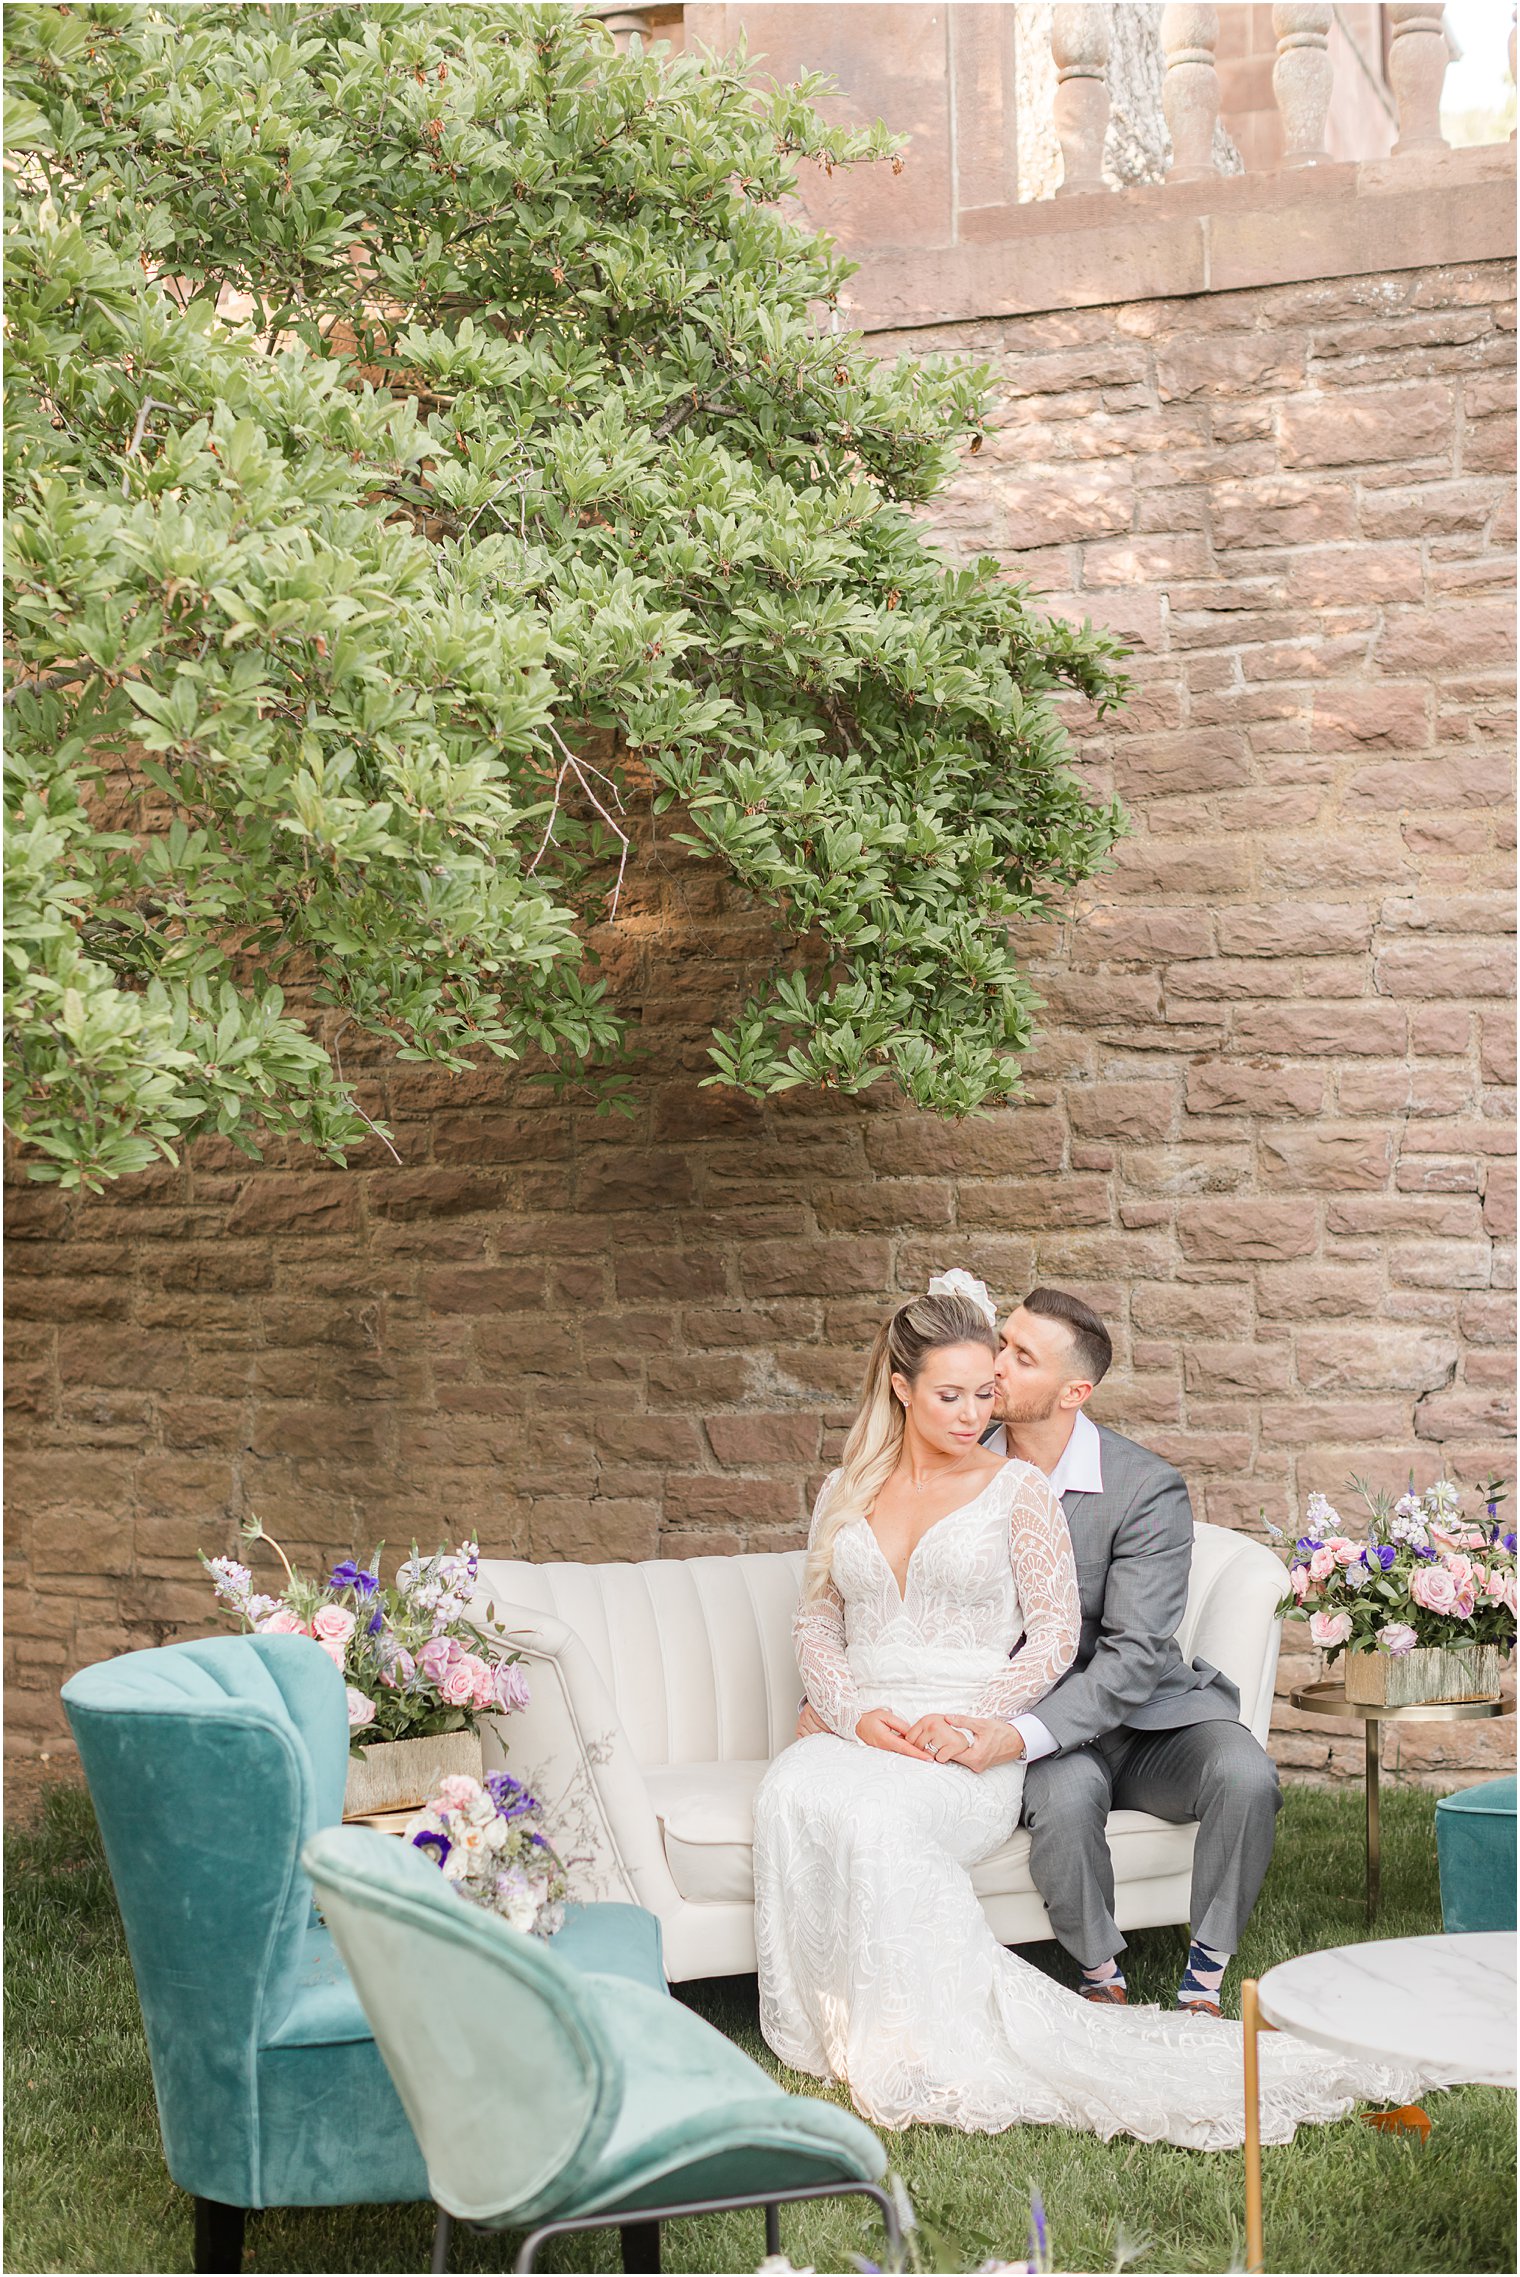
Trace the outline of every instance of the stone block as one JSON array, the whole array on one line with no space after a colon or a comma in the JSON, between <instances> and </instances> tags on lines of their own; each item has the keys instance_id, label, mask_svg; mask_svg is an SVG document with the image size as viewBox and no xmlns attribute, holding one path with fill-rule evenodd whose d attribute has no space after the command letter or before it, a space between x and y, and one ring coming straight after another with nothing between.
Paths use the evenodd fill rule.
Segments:
<instances>
[{"instance_id":1,"label":"stone block","mask_svg":"<svg viewBox=\"0 0 1520 2277\"><path fill-rule=\"evenodd\" d=\"M1059 1169L1064 1158L1065 1124L1061 1115L1031 1106L1002 1111L957 1125L927 1113L877 1118L866 1131L866 1152L874 1171L889 1176L927 1175L941 1177L1013 1176L1052 1173Z\"/></svg>"},{"instance_id":2,"label":"stone block","mask_svg":"<svg viewBox=\"0 0 1520 2277\"><path fill-rule=\"evenodd\" d=\"M1401 752L1422 751L1429 743L1429 693L1422 681L1346 681L1316 690L1312 703L1310 749L1316 752L1336 753L1381 747Z\"/></svg>"},{"instance_id":3,"label":"stone block","mask_svg":"<svg viewBox=\"0 0 1520 2277\"><path fill-rule=\"evenodd\" d=\"M1224 481L1214 486L1208 502L1214 542L1219 551L1255 550L1267 546L1323 544L1356 536L1355 496L1349 485L1331 484L1298 476L1276 476L1250 481Z\"/></svg>"},{"instance_id":4,"label":"stone block","mask_svg":"<svg viewBox=\"0 0 1520 2277\"><path fill-rule=\"evenodd\" d=\"M765 1468L781 1464L813 1464L818 1460L821 1425L819 1417L803 1412L773 1412L712 1416L706 1419L706 1437L718 1462L735 1469Z\"/></svg>"},{"instance_id":5,"label":"stone block","mask_svg":"<svg viewBox=\"0 0 1520 2277\"><path fill-rule=\"evenodd\" d=\"M1399 1244L1390 1255L1390 1278L1395 1284L1406 1287L1441 1289L1487 1288L1491 1279L1491 1255L1487 1241L1412 1241Z\"/></svg>"},{"instance_id":6,"label":"stone block","mask_svg":"<svg viewBox=\"0 0 1520 2277\"><path fill-rule=\"evenodd\" d=\"M1174 1084L1154 1081L1104 1083L1069 1088L1065 1102L1073 1130L1086 1136L1119 1139L1160 1139L1171 1131L1177 1111L1177 1092Z\"/></svg>"},{"instance_id":7,"label":"stone block","mask_svg":"<svg viewBox=\"0 0 1520 2277\"><path fill-rule=\"evenodd\" d=\"M1465 1069L1400 1064L1384 1067L1369 1063L1360 1066L1348 1065L1337 1072L1337 1098L1342 1112L1351 1115L1448 1115L1460 1111L1471 1099L1472 1079Z\"/></svg>"},{"instance_id":8,"label":"stone block","mask_svg":"<svg viewBox=\"0 0 1520 2277\"><path fill-rule=\"evenodd\" d=\"M1260 1008L1242 1008L1233 1015L1234 1041L1246 1053L1275 1053L1287 1057L1386 1056L1403 1051L1407 1037L1406 1017L1402 1007L1381 999L1367 998L1353 1004L1289 1003Z\"/></svg>"},{"instance_id":9,"label":"stone block","mask_svg":"<svg viewBox=\"0 0 1520 2277\"><path fill-rule=\"evenodd\" d=\"M1313 1116L1324 1111L1327 1078L1319 1068L1283 1067L1269 1062L1199 1061L1187 1071L1186 1104L1189 1115L1206 1116L1223 1114L1278 1117L1287 1114Z\"/></svg>"},{"instance_id":10,"label":"stone block","mask_svg":"<svg viewBox=\"0 0 1520 2277\"><path fill-rule=\"evenodd\" d=\"M1395 943L1379 951L1376 962L1378 989L1392 996L1419 999L1513 997L1515 977L1515 955L1511 945L1496 939L1481 946L1466 946L1443 941Z\"/></svg>"},{"instance_id":11,"label":"stone block","mask_svg":"<svg viewBox=\"0 0 1520 2277\"><path fill-rule=\"evenodd\" d=\"M1244 1285L1182 1282L1137 1285L1131 1299L1131 1316L1135 1326L1159 1337L1208 1336L1222 1339L1243 1338L1251 1323L1250 1289Z\"/></svg>"},{"instance_id":12,"label":"stone block","mask_svg":"<svg viewBox=\"0 0 1520 2277\"><path fill-rule=\"evenodd\" d=\"M1409 809L1424 820L1444 809L1504 808L1512 790L1510 773L1505 763L1494 754L1454 754L1439 760L1409 759L1370 765L1356 771L1342 791L1342 808L1349 818L1359 815L1383 818L1401 809ZM1411 738L1415 749L1423 745L1423 735Z\"/></svg>"},{"instance_id":13,"label":"stone block","mask_svg":"<svg viewBox=\"0 0 1520 2277\"><path fill-rule=\"evenodd\" d=\"M541 1307L546 1293L543 1267L521 1264L467 1268L456 1268L427 1275L424 1292L429 1309L436 1313L493 1314Z\"/></svg>"},{"instance_id":14,"label":"stone block","mask_svg":"<svg viewBox=\"0 0 1520 2277\"><path fill-rule=\"evenodd\" d=\"M1287 1342L1190 1342L1182 1354L1186 1390L1222 1398L1286 1392L1292 1380L1292 1352Z\"/></svg>"},{"instance_id":15,"label":"stone block","mask_svg":"<svg viewBox=\"0 0 1520 2277\"><path fill-rule=\"evenodd\" d=\"M1276 1261L1313 1254L1318 1240L1317 1212L1312 1202L1243 1197L1234 1199L1201 1199L1183 1203L1177 1211L1177 1234L1185 1254L1192 1259L1229 1262Z\"/></svg>"},{"instance_id":16,"label":"stone block","mask_svg":"<svg viewBox=\"0 0 1520 2277\"><path fill-rule=\"evenodd\" d=\"M1303 1189L1337 1191L1385 1186L1392 1171L1393 1143L1388 1132L1328 1128L1322 1124L1309 1131L1262 1131L1259 1143L1263 1174L1270 1185Z\"/></svg>"},{"instance_id":17,"label":"stone block","mask_svg":"<svg viewBox=\"0 0 1520 2277\"><path fill-rule=\"evenodd\" d=\"M627 1303L662 1299L682 1303L723 1295L727 1283L724 1258L715 1248L692 1251L635 1245L615 1256L614 1269L618 1298Z\"/></svg>"},{"instance_id":18,"label":"stone block","mask_svg":"<svg viewBox=\"0 0 1520 2277\"><path fill-rule=\"evenodd\" d=\"M953 1189L948 1182L928 1179L881 1177L872 1181L856 1180L846 1184L815 1187L812 1203L819 1225L825 1232L854 1231L896 1231L902 1228L948 1226L953 1217Z\"/></svg>"},{"instance_id":19,"label":"stone block","mask_svg":"<svg viewBox=\"0 0 1520 2277\"><path fill-rule=\"evenodd\" d=\"M1261 1265L1256 1277L1257 1307L1263 1319L1341 1321L1380 1312L1384 1296L1382 1267L1377 1264L1342 1264L1320 1260L1307 1264Z\"/></svg>"},{"instance_id":20,"label":"stone block","mask_svg":"<svg viewBox=\"0 0 1520 2277\"><path fill-rule=\"evenodd\" d=\"M1213 945L1211 917L1207 911L1161 909L1146 911L1103 905L1080 917L1073 936L1074 960L1081 965L1096 961L1164 963L1176 958L1197 959L1208 955Z\"/></svg>"},{"instance_id":21,"label":"stone block","mask_svg":"<svg viewBox=\"0 0 1520 2277\"><path fill-rule=\"evenodd\" d=\"M1497 1436L1510 1440L1516 1429L1516 1403L1512 1387L1478 1391L1462 1389L1438 1393L1420 1401L1415 1411L1415 1430L1422 1439L1439 1441Z\"/></svg>"},{"instance_id":22,"label":"stone block","mask_svg":"<svg viewBox=\"0 0 1520 2277\"><path fill-rule=\"evenodd\" d=\"M1245 738L1237 729L1209 728L1130 739L1115 747L1115 782L1122 796L1137 798L1238 788L1251 779L1251 757Z\"/></svg>"},{"instance_id":23,"label":"stone block","mask_svg":"<svg viewBox=\"0 0 1520 2277\"><path fill-rule=\"evenodd\" d=\"M1460 1352L1455 1337L1431 1331L1393 1329L1385 1325L1357 1327L1342 1324L1333 1328L1299 1330L1296 1339L1299 1380L1305 1390L1315 1395L1355 1391L1411 1391L1422 1395L1442 1388L1452 1381Z\"/></svg>"},{"instance_id":24,"label":"stone block","mask_svg":"<svg viewBox=\"0 0 1520 2277\"><path fill-rule=\"evenodd\" d=\"M1452 446L1454 418L1453 388L1440 382L1416 382L1362 391L1340 390L1332 397L1305 397L1282 404L1279 430L1283 462L1286 467L1343 467L1385 463L1402 468L1411 462L1448 457Z\"/></svg>"},{"instance_id":25,"label":"stone block","mask_svg":"<svg viewBox=\"0 0 1520 2277\"><path fill-rule=\"evenodd\" d=\"M586 1150L577 1161L575 1173L576 1199L582 1212L601 1213L683 1207L692 1199L691 1169L685 1155L671 1151L611 1146Z\"/></svg>"},{"instance_id":26,"label":"stone block","mask_svg":"<svg viewBox=\"0 0 1520 2277\"><path fill-rule=\"evenodd\" d=\"M1481 1189L1482 1181L1479 1160L1474 1157L1431 1157L1400 1159L1396 1169L1395 1184L1399 1190L1420 1193L1478 1193Z\"/></svg>"},{"instance_id":27,"label":"stone block","mask_svg":"<svg viewBox=\"0 0 1520 2277\"><path fill-rule=\"evenodd\" d=\"M1326 1206L1326 1232L1336 1236L1372 1235L1382 1240L1396 1233L1417 1233L1428 1237L1458 1240L1478 1235L1482 1227L1477 1200L1467 1197L1416 1197L1404 1193L1328 1199Z\"/></svg>"},{"instance_id":28,"label":"stone block","mask_svg":"<svg viewBox=\"0 0 1520 2277\"><path fill-rule=\"evenodd\" d=\"M337 1171L292 1174L263 1172L247 1178L228 1218L226 1229L229 1236L350 1234L358 1225L359 1179Z\"/></svg>"},{"instance_id":29,"label":"stone block","mask_svg":"<svg viewBox=\"0 0 1520 2277\"><path fill-rule=\"evenodd\" d=\"M1241 396L1258 399L1263 392L1280 393L1303 382L1307 355L1307 336L1299 333L1223 333L1175 337L1157 352L1156 386L1162 401Z\"/></svg>"},{"instance_id":30,"label":"stone block","mask_svg":"<svg viewBox=\"0 0 1520 2277\"><path fill-rule=\"evenodd\" d=\"M1291 902L1227 908L1219 912L1216 921L1219 948L1226 956L1272 958L1330 956L1365 950L1371 946L1373 914L1366 902Z\"/></svg>"},{"instance_id":31,"label":"stone block","mask_svg":"<svg viewBox=\"0 0 1520 2277\"><path fill-rule=\"evenodd\" d=\"M1495 1160L1487 1169L1484 1184L1484 1224L1487 1231L1496 1238L1513 1237L1516 1231L1516 1166L1514 1160Z\"/></svg>"}]
</instances>

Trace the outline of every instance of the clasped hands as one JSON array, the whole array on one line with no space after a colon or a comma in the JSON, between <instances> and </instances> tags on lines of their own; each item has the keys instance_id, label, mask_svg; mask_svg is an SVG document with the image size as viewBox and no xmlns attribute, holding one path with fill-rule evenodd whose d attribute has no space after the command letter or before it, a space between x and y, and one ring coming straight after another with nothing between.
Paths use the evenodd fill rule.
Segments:
<instances>
[{"instance_id":1,"label":"clasped hands","mask_svg":"<svg viewBox=\"0 0 1520 2277\"><path fill-rule=\"evenodd\" d=\"M979 1774L997 1764L1019 1760L1024 1754L1023 1738L1013 1726L999 1719L963 1715L951 1719L935 1712L910 1721L887 1709L872 1709L863 1714L856 1723L856 1736L863 1744L906 1755L924 1763L955 1764ZM796 1725L798 1739L830 1729L805 1702Z\"/></svg>"}]
</instances>

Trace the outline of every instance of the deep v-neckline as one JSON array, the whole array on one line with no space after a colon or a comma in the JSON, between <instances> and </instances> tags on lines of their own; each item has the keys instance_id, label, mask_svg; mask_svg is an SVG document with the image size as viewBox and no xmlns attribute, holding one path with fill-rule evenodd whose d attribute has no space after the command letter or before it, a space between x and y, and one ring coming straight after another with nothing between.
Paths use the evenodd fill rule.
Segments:
<instances>
[{"instance_id":1,"label":"deep v-neckline","mask_svg":"<svg viewBox=\"0 0 1520 2277\"><path fill-rule=\"evenodd\" d=\"M900 1607L906 1607L907 1586L911 1580L914 1561L927 1539L941 1527L971 1510L988 1494L1004 1473L1000 1468L978 1494L931 1523L915 1541L905 1565L903 1582L899 1585L896 1572L876 1534L868 1514L864 1519L866 1530L898 1597Z\"/></svg>"}]
</instances>

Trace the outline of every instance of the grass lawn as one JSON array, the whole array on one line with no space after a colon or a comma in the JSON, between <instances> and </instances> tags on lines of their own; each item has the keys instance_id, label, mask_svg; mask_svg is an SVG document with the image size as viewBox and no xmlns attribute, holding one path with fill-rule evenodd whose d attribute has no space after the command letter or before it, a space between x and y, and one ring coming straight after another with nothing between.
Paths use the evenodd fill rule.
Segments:
<instances>
[{"instance_id":1,"label":"grass lawn","mask_svg":"<svg viewBox=\"0 0 1520 2277\"><path fill-rule=\"evenodd\" d=\"M12 2271L176 2271L190 2268L190 2203L166 2178L130 1968L87 1797L78 1788L50 1789L32 1829L7 1838L7 2270ZM892 2157L922 2217L966 2246L973 2267L994 2240L1000 2257L1021 2254L1029 2190L1042 2191L1061 2270L1111 2270L1122 2234L1132 2266L1144 2272L1222 2271L1243 2266L1241 2159L1029 2129L969 2138L926 2126L893 2139ZM1424 2151L1349 2120L1264 2154L1267 2268L1295 2272L1513 2272L1516 2268L1513 2096L1470 2087L1429 2098L1434 2130ZM1253 1974L1299 1951L1363 1938L1360 1795L1290 1790L1272 1868L1241 1962ZM268 2213L249 2223L248 2267L255 2271L419 2271L428 2267L431 2210L400 2206ZM1384 1799L1384 1936L1440 1930L1431 1796L1398 1790ZM763 2251L759 2213L671 2225L665 2239L667 2269L752 2272ZM783 2245L795 2263L847 2271L852 2251L875 2255L881 2234L857 2211L824 2207L783 2214ZM775 2072L758 2035L754 1979L727 1979L683 1989L691 2004ZM1180 1931L1139 1932L1129 1951L1132 1995L1168 2000L1185 1950ZM560 2242L543 2265L567 2271L617 2268L614 2232ZM510 2269L512 2241L456 2235L455 2269ZM1028 1958L1069 1979L1065 1958L1052 1946L1026 1949ZM531 2092L532 2050L502 2050L503 2063L520 2062ZM1239 1964L1227 1978L1226 2005L1236 2007Z\"/></svg>"}]
</instances>

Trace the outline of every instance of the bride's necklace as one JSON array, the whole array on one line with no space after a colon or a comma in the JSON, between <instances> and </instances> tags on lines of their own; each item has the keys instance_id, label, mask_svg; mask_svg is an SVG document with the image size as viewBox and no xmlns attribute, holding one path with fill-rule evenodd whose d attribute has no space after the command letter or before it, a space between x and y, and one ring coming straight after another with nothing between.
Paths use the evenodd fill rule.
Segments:
<instances>
[{"instance_id":1,"label":"bride's necklace","mask_svg":"<svg viewBox=\"0 0 1520 2277\"><path fill-rule=\"evenodd\" d=\"M972 1458L968 1455L942 1470L936 1470L920 1481L914 1478L910 1467L908 1475L909 1488L916 1494L920 1494L957 1475L968 1466Z\"/></svg>"}]
</instances>

